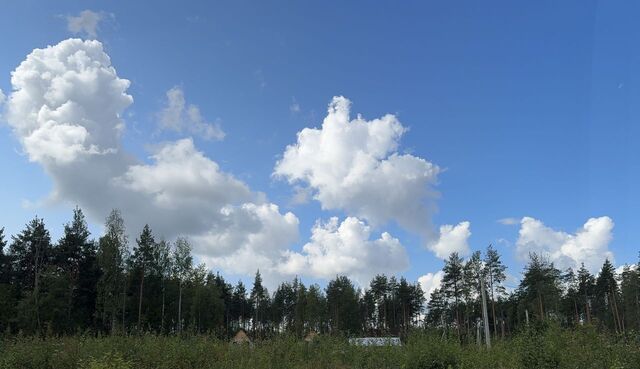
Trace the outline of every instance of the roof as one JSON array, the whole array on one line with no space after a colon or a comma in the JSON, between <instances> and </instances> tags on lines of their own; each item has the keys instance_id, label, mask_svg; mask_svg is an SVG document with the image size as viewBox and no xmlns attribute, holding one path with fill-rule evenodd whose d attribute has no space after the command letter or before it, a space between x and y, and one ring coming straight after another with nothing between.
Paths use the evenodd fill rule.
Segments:
<instances>
[{"instance_id":1,"label":"roof","mask_svg":"<svg viewBox=\"0 0 640 369\"><path fill-rule=\"evenodd\" d=\"M251 341L249 337L244 329L240 329L231 340L232 343L240 344L245 343L250 343Z\"/></svg>"},{"instance_id":2,"label":"roof","mask_svg":"<svg viewBox=\"0 0 640 369\"><path fill-rule=\"evenodd\" d=\"M399 337L364 337L360 338L350 338L349 341L350 344L360 346L401 346L401 342Z\"/></svg>"}]
</instances>

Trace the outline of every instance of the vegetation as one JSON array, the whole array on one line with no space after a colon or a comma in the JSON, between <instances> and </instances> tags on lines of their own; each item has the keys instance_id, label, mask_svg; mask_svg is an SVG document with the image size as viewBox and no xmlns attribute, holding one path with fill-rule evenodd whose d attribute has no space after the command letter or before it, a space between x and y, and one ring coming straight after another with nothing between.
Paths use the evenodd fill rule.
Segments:
<instances>
[{"instance_id":1,"label":"vegetation","mask_svg":"<svg viewBox=\"0 0 640 369\"><path fill-rule=\"evenodd\" d=\"M206 368L210 367L411 368L640 368L640 278L638 265L626 265L619 275L608 259L595 276L583 266L578 271L557 269L544 255L531 254L518 288L508 293L505 287L506 270L497 251L489 245L484 256L478 251L465 260L454 252L444 263L442 285L432 293L427 305L419 284L379 274L362 290L345 276L336 276L324 289L317 285L306 286L298 279L280 284L272 294L267 290L258 271L250 289L241 282L233 285L201 265L194 265L189 241L183 237L172 242L157 239L149 225L143 228L131 248L122 216L116 209L106 219L104 236L92 241L82 211L77 207L60 240L53 242L43 220L37 217L9 240L0 229L0 368ZM401 335L403 347L350 347L344 339L356 335L378 336ZM495 341L491 350L481 349L482 294L487 298L488 328ZM227 343L239 327L249 331L255 345L240 348ZM320 338L309 344L300 339L312 331L320 333Z\"/></svg>"},{"instance_id":2,"label":"vegetation","mask_svg":"<svg viewBox=\"0 0 640 369\"><path fill-rule=\"evenodd\" d=\"M235 345L208 335L182 337L153 335L131 336L114 335L99 337L77 335L72 337L15 337L0 343L0 368L80 369L223 368L385 368L421 369L474 368L576 368L587 369L640 368L640 351L637 342L630 342L618 337L600 334L591 326L568 330L552 325L532 327L518 334L511 340L498 342L488 351L473 345L461 345L454 339L443 339L437 332L420 330L411 332L402 347L360 347L348 345L344 338L324 335L309 344L289 335L283 335L249 345Z\"/></svg>"}]
</instances>

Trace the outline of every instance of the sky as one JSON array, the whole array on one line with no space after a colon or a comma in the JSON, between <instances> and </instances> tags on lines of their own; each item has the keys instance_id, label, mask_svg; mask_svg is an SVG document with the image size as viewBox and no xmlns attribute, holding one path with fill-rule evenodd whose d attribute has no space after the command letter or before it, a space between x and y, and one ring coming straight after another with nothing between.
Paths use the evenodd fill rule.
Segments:
<instances>
[{"instance_id":1,"label":"sky","mask_svg":"<svg viewBox=\"0 0 640 369\"><path fill-rule=\"evenodd\" d=\"M637 262L640 249L640 192L639 138L640 5L633 2L555 1L527 2L499 1L315 2L201 1L122 2L22 0L0 4L0 170L2 177L0 224L9 235L19 232L36 214L44 219L56 239L77 205L86 213L94 238L100 236L105 218L113 207L122 210L132 244L146 222L159 238L188 237L198 261L232 279L250 281L258 268L269 285L298 276L310 283L324 283L338 274L348 275L363 286L378 272L420 281L427 293L438 285L444 258L454 251L466 256L493 243L509 268L508 287L514 287L530 252L543 253L561 269L584 264L595 273L607 256L618 265Z\"/></svg>"}]
</instances>

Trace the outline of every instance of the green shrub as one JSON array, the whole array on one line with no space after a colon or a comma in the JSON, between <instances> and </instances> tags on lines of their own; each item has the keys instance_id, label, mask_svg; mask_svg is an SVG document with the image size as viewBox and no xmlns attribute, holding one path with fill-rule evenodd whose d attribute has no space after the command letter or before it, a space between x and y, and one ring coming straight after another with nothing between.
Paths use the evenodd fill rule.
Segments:
<instances>
[{"instance_id":1,"label":"green shrub","mask_svg":"<svg viewBox=\"0 0 640 369\"><path fill-rule=\"evenodd\" d=\"M132 364L128 361L123 358L121 354L117 353L109 353L98 359L91 359L85 362L81 362L79 366L82 369L132 369Z\"/></svg>"}]
</instances>

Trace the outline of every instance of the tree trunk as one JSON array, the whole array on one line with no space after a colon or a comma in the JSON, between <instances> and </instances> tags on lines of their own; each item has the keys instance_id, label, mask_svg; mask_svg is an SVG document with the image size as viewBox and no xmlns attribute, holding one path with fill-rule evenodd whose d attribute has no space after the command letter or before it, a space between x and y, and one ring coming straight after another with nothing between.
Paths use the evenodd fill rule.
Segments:
<instances>
[{"instance_id":1,"label":"tree trunk","mask_svg":"<svg viewBox=\"0 0 640 369\"><path fill-rule=\"evenodd\" d=\"M69 289L69 295L67 303L67 323L70 324L71 322L71 314L73 302L73 292L75 284L77 280L77 276L76 278L75 275L78 273L74 273L74 276L75 277L70 278Z\"/></svg>"},{"instance_id":2,"label":"tree trunk","mask_svg":"<svg viewBox=\"0 0 640 369\"><path fill-rule=\"evenodd\" d=\"M165 281L163 276L162 281L162 299L161 318L161 325L160 330L161 334L164 334L164 330L165 310Z\"/></svg>"},{"instance_id":3,"label":"tree trunk","mask_svg":"<svg viewBox=\"0 0 640 369\"><path fill-rule=\"evenodd\" d=\"M123 294L122 303L122 328L123 334L126 330L125 322L126 302L126 283L123 283L123 291L122 296Z\"/></svg>"},{"instance_id":4,"label":"tree trunk","mask_svg":"<svg viewBox=\"0 0 640 369\"><path fill-rule=\"evenodd\" d=\"M138 317L138 322L137 326L139 333L141 329L141 318L142 308L143 294L144 280L145 274L143 268L141 275L141 279L139 291L139 296Z\"/></svg>"},{"instance_id":5,"label":"tree trunk","mask_svg":"<svg viewBox=\"0 0 640 369\"><path fill-rule=\"evenodd\" d=\"M493 276L491 272L489 273L490 281L490 288L491 294L490 299L491 297L492 314L494 330L494 338L497 338L497 333L498 335L497 329L497 325L495 309L494 287Z\"/></svg>"},{"instance_id":6,"label":"tree trunk","mask_svg":"<svg viewBox=\"0 0 640 369\"><path fill-rule=\"evenodd\" d=\"M539 291L538 292L538 300L539 302L540 318L543 322L544 320L544 313L542 297Z\"/></svg>"},{"instance_id":7,"label":"tree trunk","mask_svg":"<svg viewBox=\"0 0 640 369\"><path fill-rule=\"evenodd\" d=\"M489 328L488 317L486 298L486 294L484 286L484 278L481 278L481 283L482 305L482 311L484 327L485 339L486 345L489 350L491 348L491 344Z\"/></svg>"},{"instance_id":8,"label":"tree trunk","mask_svg":"<svg viewBox=\"0 0 640 369\"><path fill-rule=\"evenodd\" d=\"M34 279L34 295L35 309L37 324L37 331L39 334L41 325L40 319L39 308L39 275L40 247L41 239L40 239L36 248L35 264Z\"/></svg>"},{"instance_id":9,"label":"tree trunk","mask_svg":"<svg viewBox=\"0 0 640 369\"><path fill-rule=\"evenodd\" d=\"M181 333L182 329L181 309L182 299L182 280L180 280L179 285L179 296L178 315L178 332Z\"/></svg>"}]
</instances>

